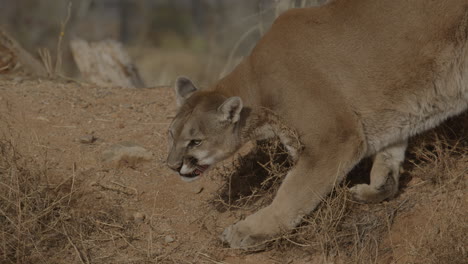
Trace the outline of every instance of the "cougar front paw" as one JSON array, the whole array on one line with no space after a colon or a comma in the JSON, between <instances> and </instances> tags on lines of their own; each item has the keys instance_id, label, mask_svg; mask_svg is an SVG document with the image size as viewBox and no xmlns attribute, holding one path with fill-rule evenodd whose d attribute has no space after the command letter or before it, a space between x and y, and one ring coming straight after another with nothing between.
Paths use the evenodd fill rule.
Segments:
<instances>
[{"instance_id":1,"label":"cougar front paw","mask_svg":"<svg viewBox=\"0 0 468 264\"><path fill-rule=\"evenodd\" d=\"M357 184L349 189L349 190L351 194L352 200L360 202L366 202L366 198L365 196L368 186L367 184Z\"/></svg>"},{"instance_id":2,"label":"cougar front paw","mask_svg":"<svg viewBox=\"0 0 468 264\"><path fill-rule=\"evenodd\" d=\"M370 185L366 184L358 184L349 189L352 195L352 199L359 202L368 203L378 203L389 197L390 195L388 191L382 188L381 190L377 189L374 187Z\"/></svg>"},{"instance_id":3,"label":"cougar front paw","mask_svg":"<svg viewBox=\"0 0 468 264\"><path fill-rule=\"evenodd\" d=\"M230 245L231 248L251 250L260 250L264 249L266 245L265 242L268 236L257 234L256 235L253 229L249 226L245 220L237 223L226 228L220 237L223 242Z\"/></svg>"}]
</instances>

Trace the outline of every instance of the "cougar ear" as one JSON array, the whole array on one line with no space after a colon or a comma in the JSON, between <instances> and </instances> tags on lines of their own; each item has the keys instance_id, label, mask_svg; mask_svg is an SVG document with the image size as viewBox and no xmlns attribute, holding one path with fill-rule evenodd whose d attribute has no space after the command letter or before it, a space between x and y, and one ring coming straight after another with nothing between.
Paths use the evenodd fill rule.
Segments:
<instances>
[{"instance_id":1,"label":"cougar ear","mask_svg":"<svg viewBox=\"0 0 468 264\"><path fill-rule=\"evenodd\" d=\"M218 112L221 113L222 117L221 117L223 121L227 121L233 123L234 123L238 121L240 117L240 113L243 107L243 103L241 98L236 96L235 97L231 97L225 100L222 105L218 107Z\"/></svg>"},{"instance_id":2,"label":"cougar ear","mask_svg":"<svg viewBox=\"0 0 468 264\"><path fill-rule=\"evenodd\" d=\"M192 94L198 90L199 90L192 82L189 78L181 76L176 79L175 87L176 95L177 106L179 107L184 104L184 103Z\"/></svg>"}]
</instances>

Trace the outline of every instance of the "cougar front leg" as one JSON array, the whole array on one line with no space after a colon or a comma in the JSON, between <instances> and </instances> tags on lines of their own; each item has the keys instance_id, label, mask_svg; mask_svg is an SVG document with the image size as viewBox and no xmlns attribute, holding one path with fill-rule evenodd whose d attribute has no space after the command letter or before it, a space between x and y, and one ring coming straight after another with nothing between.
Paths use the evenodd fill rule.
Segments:
<instances>
[{"instance_id":1,"label":"cougar front leg","mask_svg":"<svg viewBox=\"0 0 468 264\"><path fill-rule=\"evenodd\" d=\"M372 203L376 203L392 197L398 192L399 173L402 162L404 161L405 151L407 147L407 139L396 144L392 144L376 154L374 160L370 175L370 184L359 184L351 188L351 190L354 199L363 202Z\"/></svg>"},{"instance_id":2,"label":"cougar front leg","mask_svg":"<svg viewBox=\"0 0 468 264\"><path fill-rule=\"evenodd\" d=\"M329 149L329 151L319 151L318 149L316 154L312 155L306 150L301 154L295 167L289 172L281 186L272 204L241 221L225 229L221 239L233 248L257 248L269 239L273 238L282 232L291 230L301 221L303 216L311 212L325 196L329 194L335 183L340 182L349 170L361 157L358 143L350 148L343 147L349 151L336 148Z\"/></svg>"}]
</instances>

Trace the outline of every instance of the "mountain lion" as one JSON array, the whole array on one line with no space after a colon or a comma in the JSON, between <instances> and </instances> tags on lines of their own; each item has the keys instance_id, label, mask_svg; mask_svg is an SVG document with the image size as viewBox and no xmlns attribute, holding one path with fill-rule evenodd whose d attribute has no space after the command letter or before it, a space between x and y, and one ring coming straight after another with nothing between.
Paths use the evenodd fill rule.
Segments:
<instances>
[{"instance_id":1,"label":"mountain lion","mask_svg":"<svg viewBox=\"0 0 468 264\"><path fill-rule=\"evenodd\" d=\"M270 205L225 229L222 239L234 248L247 248L259 245L281 232L293 229L345 176L365 156L375 156L370 176L370 184L360 184L350 189L356 199L365 202L379 202L392 196L398 191L399 169L404 157L408 138L439 124L449 117L459 114L468 108L468 0L391 0L336 0L324 6L290 10L281 15L248 56L228 75L206 90L200 90L189 79L182 77L176 81L178 112L169 129L170 148L167 164L184 179L190 181L199 177L218 162L230 156L248 141L278 137L296 160L295 166L287 175Z\"/></svg>"}]
</instances>

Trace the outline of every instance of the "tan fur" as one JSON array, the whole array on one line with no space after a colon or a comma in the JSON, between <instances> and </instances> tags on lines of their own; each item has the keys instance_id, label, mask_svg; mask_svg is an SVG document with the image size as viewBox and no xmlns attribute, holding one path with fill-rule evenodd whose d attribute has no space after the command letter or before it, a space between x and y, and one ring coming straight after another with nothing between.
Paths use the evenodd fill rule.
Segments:
<instances>
[{"instance_id":1,"label":"tan fur","mask_svg":"<svg viewBox=\"0 0 468 264\"><path fill-rule=\"evenodd\" d=\"M232 154L249 140L278 136L297 159L296 165L287 175L272 204L226 229L221 238L232 247L245 248L259 244L283 230L290 230L296 226L304 215L312 211L324 196L365 156L376 155L369 185L357 185L351 190L357 199L367 202L378 202L393 196L398 190L399 167L404 158L407 138L437 125L449 117L465 111L468 106L468 0L441 0L437 1L417 0L337 0L322 7L290 10L279 17L270 30L259 42L251 54L230 74L205 91L200 91L186 78L179 79L176 90L181 107L171 126L171 143L167 165L192 179L194 168L202 167L201 171ZM295 138L296 133L304 147Z\"/></svg>"}]
</instances>

